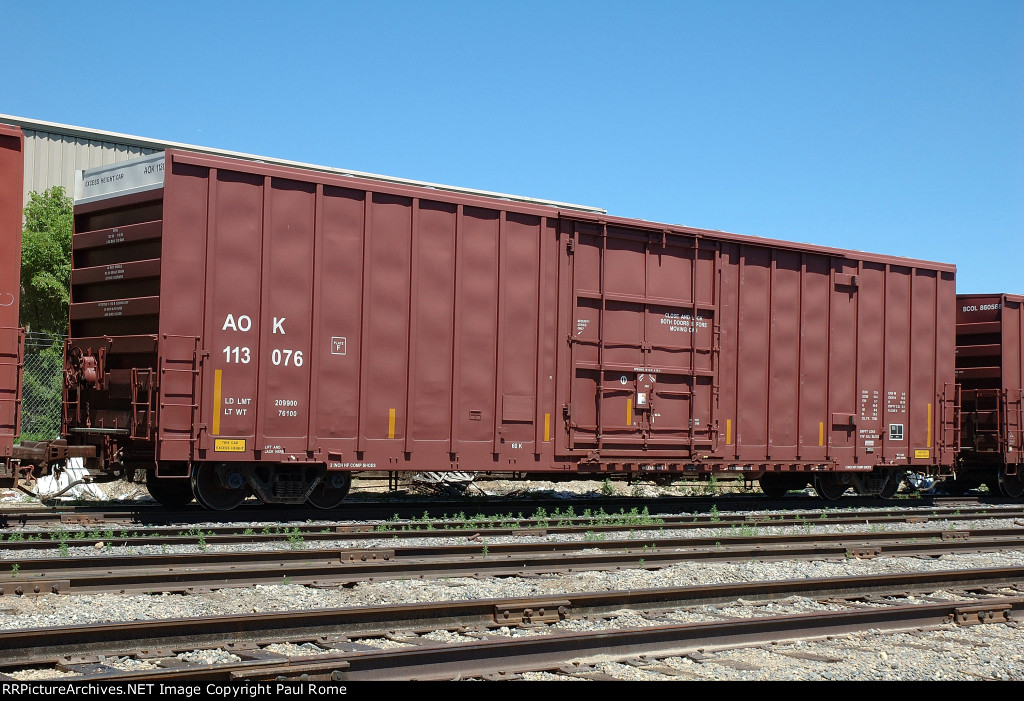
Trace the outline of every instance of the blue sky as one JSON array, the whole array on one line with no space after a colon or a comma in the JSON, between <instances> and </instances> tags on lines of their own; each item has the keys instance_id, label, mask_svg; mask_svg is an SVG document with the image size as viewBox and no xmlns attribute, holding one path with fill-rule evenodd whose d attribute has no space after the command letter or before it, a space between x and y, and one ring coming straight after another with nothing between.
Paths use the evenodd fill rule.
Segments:
<instances>
[{"instance_id":1,"label":"blue sky","mask_svg":"<svg viewBox=\"0 0 1024 701\"><path fill-rule=\"evenodd\" d=\"M0 0L0 113L378 173L599 206L619 215L958 264L960 292L1024 291L1024 1L867 1L483 2L31 2Z\"/></svg>"}]
</instances>

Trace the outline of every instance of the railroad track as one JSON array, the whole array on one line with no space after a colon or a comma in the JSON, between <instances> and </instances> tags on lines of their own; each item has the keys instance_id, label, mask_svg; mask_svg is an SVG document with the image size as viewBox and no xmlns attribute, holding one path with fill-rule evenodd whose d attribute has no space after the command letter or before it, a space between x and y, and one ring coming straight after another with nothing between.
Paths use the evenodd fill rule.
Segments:
<instances>
[{"instance_id":1,"label":"railroad track","mask_svg":"<svg viewBox=\"0 0 1024 701\"><path fill-rule=\"evenodd\" d=\"M529 671L547 670L587 678L601 676L587 660L636 658L654 670L661 658L688 654L702 656L713 650L869 631L889 632L1011 622L1024 611L1024 568L985 569L637 590L578 593L556 596L331 609L0 631L0 678L8 680L21 668L49 666L80 681L214 681L308 679L329 681L418 679L507 678ZM751 603L777 601L795 597L815 599L831 604L831 610L677 623L664 613L705 605L741 601ZM644 612L646 625L575 632L557 628L562 622L613 616L625 606ZM236 661L215 666L184 663L180 654L211 647L229 651ZM907 593L927 593L943 589L956 590L961 601L906 600ZM312 645L317 654L290 656L265 649L269 644ZM151 669L127 671L108 666L106 657L127 655ZM420 634L440 630L459 633L459 644L439 644ZM400 644L397 649L379 649L370 644L377 638ZM526 635L511 638L500 632L520 627Z\"/></svg>"},{"instance_id":2,"label":"railroad track","mask_svg":"<svg viewBox=\"0 0 1024 701\"><path fill-rule=\"evenodd\" d=\"M76 678L150 681L303 678L330 680L437 678L531 678L535 670L583 678L602 678L608 668L592 662L595 656L626 661L640 670L680 671L666 656L683 650L695 661L720 644L743 646L831 634L815 630L898 630L933 627L958 618L1015 622L1022 586L1012 578L976 581L972 570L958 570L952 576L971 595L951 604L919 597L910 611L880 618L847 609L877 609L910 592L927 593L941 584L898 585L884 591L824 590L812 595L823 601L861 596L826 615L788 606L786 616L763 616L757 602L785 599L785 593L718 592L720 602L734 601L730 620L678 623L656 602L636 601L619 591L606 591L606 612L575 594L489 600L507 605L503 626L494 618L496 609L452 617L447 607L481 603L439 600L478 589L476 582L512 582L522 575L556 583L566 574L577 582L626 582L709 581L706 577L645 572L690 561L707 564L716 571L771 573L797 559L845 561L844 569L882 571L872 558L1024 550L1024 530L1005 523L1022 516L1020 506L953 504L911 510L826 508L795 513L724 512L716 507L698 514L591 513L585 517L561 502L562 511L511 515L508 508L458 519L424 516L418 507L408 520L390 514L374 523L217 524L179 527L67 522L53 530L25 527L8 530L1 544L0 610L35 620L34 611L70 611L78 597L18 597L38 593L83 594L104 606L121 606L118 592L179 592L189 594L152 607L161 597L124 597L132 611L239 611L213 590L258 584L304 584L308 589L271 587L242 594L255 611L274 607L274 597L300 596L314 606L335 606L354 599L341 586L357 585L355 601L415 601L400 594L417 583L438 593L422 612L388 619L385 606L354 607L332 630L316 623L319 609L259 615L226 633L218 621L242 621L238 616L205 617L179 636L163 620L103 624L114 642L130 628L123 647L88 642L87 625L62 630L66 647L53 647L56 636L41 644L36 658L19 657L6 664L7 651L0 642L0 674L21 675L15 668L52 665L55 674L75 674ZM640 627L608 611L633 609L647 622ZM489 584L482 591L520 594L524 587ZM216 653L218 664L199 666L188 661ZM156 555L153 544L191 551ZM539 590L564 591L581 588L544 583ZM861 580L867 588L884 579L874 574ZM230 551L243 544L278 548ZM734 616L758 615L743 628ZM449 636L462 641L454 647L438 643ZM123 555L125 546L153 553ZM997 528L984 528L988 519L1004 520ZM110 620L90 613L78 620ZM596 625L603 630L579 630L576 625ZM692 598L674 606L703 605ZM982 566L999 563L983 556ZM123 665L109 656L126 655ZM1018 553L1003 559L1020 563Z\"/></svg>"},{"instance_id":3,"label":"railroad track","mask_svg":"<svg viewBox=\"0 0 1024 701\"><path fill-rule=\"evenodd\" d=\"M436 514L455 514L462 512L495 516L519 512L534 513L538 508L553 513L571 507L578 513L603 510L607 513L647 509L660 514L686 513L710 515L713 510L741 512L799 509L814 513L840 515L845 511L858 508L882 510L893 507L947 510L970 508L984 504L1021 511L1020 502L988 496L946 497L923 496L895 501L864 497L847 497L838 502L826 503L814 497L796 497L772 501L760 495L742 495L730 494L711 497L659 497L647 499L579 496L572 499L501 498L452 500L422 500L414 499L346 502L344 507L330 511L300 507L281 507L247 504L230 511L210 511L196 505L181 509L171 509L155 504L103 504L48 507L22 504L0 508L0 528L59 526L82 524L210 524L215 523L386 520L397 515L402 520L415 519L425 512Z\"/></svg>"},{"instance_id":4,"label":"railroad track","mask_svg":"<svg viewBox=\"0 0 1024 701\"><path fill-rule=\"evenodd\" d=\"M1024 549L1024 528L767 535L731 535L547 542L374 546L359 548L311 548L142 555L101 555L73 558L24 558L10 562L11 570L0 573L0 596L47 593L172 592L284 583L326 586L411 577L426 578L487 575L498 576L639 568L659 568L688 561L714 561L733 562L804 559L825 560L863 559L884 556L936 556L952 553L977 553Z\"/></svg>"},{"instance_id":5,"label":"railroad track","mask_svg":"<svg viewBox=\"0 0 1024 701\"><path fill-rule=\"evenodd\" d=\"M376 523L315 524L305 523L277 524L251 527L202 525L185 530L175 527L135 527L116 521L97 522L72 520L54 529L26 528L0 534L0 549L14 550L85 547L92 547L99 541L126 546L198 544L247 544L282 541L289 543L365 539L369 533L386 538L417 538L473 534L490 537L562 534L612 533L625 530L657 528L679 530L715 528L767 529L791 526L917 524L953 520L966 522L999 519L1024 519L1024 507L937 508L915 512L884 510L845 512L813 511L796 514L699 514L673 515L631 511L605 512L577 516L575 512L559 512L526 518L509 514L504 515L410 520L393 519Z\"/></svg>"}]
</instances>

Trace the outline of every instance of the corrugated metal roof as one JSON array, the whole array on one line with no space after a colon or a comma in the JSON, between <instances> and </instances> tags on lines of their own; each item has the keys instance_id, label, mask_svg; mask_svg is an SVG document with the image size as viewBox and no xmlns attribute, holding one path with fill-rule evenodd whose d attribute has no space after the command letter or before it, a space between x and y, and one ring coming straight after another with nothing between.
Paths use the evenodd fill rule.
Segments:
<instances>
[{"instance_id":1,"label":"corrugated metal roof","mask_svg":"<svg viewBox=\"0 0 1024 701\"><path fill-rule=\"evenodd\" d=\"M40 192L54 185L62 185L70 196L74 192L75 174L76 170L117 162L156 152L161 149L151 148L86 137L23 127L25 138L25 175L23 199L27 202L29 192ZM0 121L6 120L0 115Z\"/></svg>"},{"instance_id":2,"label":"corrugated metal roof","mask_svg":"<svg viewBox=\"0 0 1024 701\"><path fill-rule=\"evenodd\" d=\"M171 148L295 167L336 174L497 198L512 201L544 205L604 214L605 209L589 206L414 180L364 172L173 142L0 114L0 122L23 127L26 139L26 201L28 191L41 191L52 185L63 185L69 194L74 192L75 170L113 163Z\"/></svg>"}]
</instances>

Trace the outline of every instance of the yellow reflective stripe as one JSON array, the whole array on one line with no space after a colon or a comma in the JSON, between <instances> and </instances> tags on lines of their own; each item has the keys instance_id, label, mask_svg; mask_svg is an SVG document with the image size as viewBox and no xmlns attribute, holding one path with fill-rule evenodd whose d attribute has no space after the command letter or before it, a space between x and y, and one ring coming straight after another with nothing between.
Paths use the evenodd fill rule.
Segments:
<instances>
[{"instance_id":1,"label":"yellow reflective stripe","mask_svg":"<svg viewBox=\"0 0 1024 701\"><path fill-rule=\"evenodd\" d=\"M824 422L819 422L819 446L824 446Z\"/></svg>"},{"instance_id":2,"label":"yellow reflective stripe","mask_svg":"<svg viewBox=\"0 0 1024 701\"><path fill-rule=\"evenodd\" d=\"M396 413L394 408L389 409L388 437L388 438L392 440L395 436L395 417Z\"/></svg>"},{"instance_id":3,"label":"yellow reflective stripe","mask_svg":"<svg viewBox=\"0 0 1024 701\"><path fill-rule=\"evenodd\" d=\"M545 413L544 426L544 442L548 442L550 439L550 413Z\"/></svg>"},{"instance_id":4,"label":"yellow reflective stripe","mask_svg":"<svg viewBox=\"0 0 1024 701\"><path fill-rule=\"evenodd\" d=\"M212 432L215 436L220 433L220 428L222 381L222 370L216 369L214 375L214 400L212 426Z\"/></svg>"},{"instance_id":5,"label":"yellow reflective stripe","mask_svg":"<svg viewBox=\"0 0 1024 701\"><path fill-rule=\"evenodd\" d=\"M932 443L932 404L928 402L927 409L927 447L931 449Z\"/></svg>"},{"instance_id":6,"label":"yellow reflective stripe","mask_svg":"<svg viewBox=\"0 0 1024 701\"><path fill-rule=\"evenodd\" d=\"M627 426L631 426L633 422L632 415L632 399L631 397L627 399Z\"/></svg>"},{"instance_id":7,"label":"yellow reflective stripe","mask_svg":"<svg viewBox=\"0 0 1024 701\"><path fill-rule=\"evenodd\" d=\"M731 428L731 419L727 419L726 426L726 445L732 445Z\"/></svg>"}]
</instances>

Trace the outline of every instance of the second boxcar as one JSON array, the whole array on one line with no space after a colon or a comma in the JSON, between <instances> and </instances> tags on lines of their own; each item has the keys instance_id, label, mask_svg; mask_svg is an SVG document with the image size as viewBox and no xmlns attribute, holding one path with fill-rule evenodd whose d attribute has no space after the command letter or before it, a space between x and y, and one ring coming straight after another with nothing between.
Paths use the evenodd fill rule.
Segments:
<instances>
[{"instance_id":1,"label":"second boxcar","mask_svg":"<svg viewBox=\"0 0 1024 701\"><path fill-rule=\"evenodd\" d=\"M990 492L1016 498L1024 495L1024 459L1021 452L1021 432L1024 428L1024 311L1024 297L1006 294L966 294L957 296L957 343L956 372L961 391L961 430L959 458L955 479L946 483L947 491L960 492L986 482Z\"/></svg>"},{"instance_id":2,"label":"second boxcar","mask_svg":"<svg viewBox=\"0 0 1024 701\"><path fill-rule=\"evenodd\" d=\"M196 496L209 507L230 508L252 492L265 502L308 502L331 508L345 496L349 473L366 470L477 471L559 474L640 472L657 476L737 470L772 493L812 482L821 495L834 499L851 486L862 494L894 492L902 470L951 465L955 448L953 378L955 266L610 217L594 211L381 182L169 150L160 155L84 173L76 207L65 431L101 449L107 469L144 468L156 496L169 503Z\"/></svg>"}]
</instances>

